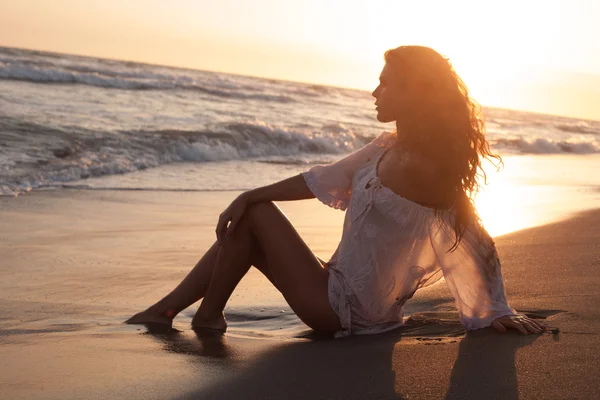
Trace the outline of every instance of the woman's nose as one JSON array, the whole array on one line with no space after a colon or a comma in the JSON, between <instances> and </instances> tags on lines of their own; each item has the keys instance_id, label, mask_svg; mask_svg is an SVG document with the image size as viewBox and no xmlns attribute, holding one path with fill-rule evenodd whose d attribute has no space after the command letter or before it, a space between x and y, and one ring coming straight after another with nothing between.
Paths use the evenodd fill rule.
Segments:
<instances>
[{"instance_id":1,"label":"woman's nose","mask_svg":"<svg viewBox=\"0 0 600 400\"><path fill-rule=\"evenodd\" d=\"M381 86L379 84L372 93L371 95L376 98L378 97L378 94Z\"/></svg>"}]
</instances>

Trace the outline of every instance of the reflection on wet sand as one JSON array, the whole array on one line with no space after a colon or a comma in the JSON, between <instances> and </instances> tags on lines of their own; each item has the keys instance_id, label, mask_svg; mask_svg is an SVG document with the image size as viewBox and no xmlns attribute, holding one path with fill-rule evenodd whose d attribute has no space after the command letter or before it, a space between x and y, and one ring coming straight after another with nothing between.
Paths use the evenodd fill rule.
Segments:
<instances>
[{"instance_id":1,"label":"reflection on wet sand","mask_svg":"<svg viewBox=\"0 0 600 400\"><path fill-rule=\"evenodd\" d=\"M518 393L515 366L515 357L517 350L534 342L540 335L520 335L514 331L501 336L490 328L466 333L459 321L457 312L418 312L408 319L404 327L391 332L370 336L354 336L334 340L312 335L310 340L281 341L274 346L270 344L267 349L248 358L242 355L249 350L243 348L235 338L229 341L227 335L189 335L179 331L160 332L150 329L147 333L161 342L167 351L191 356L191 360L206 362L206 358L213 358L212 364L230 367L235 364L226 378L183 395L181 399L238 398L274 398L299 399L306 394L306 386L314 387L319 398L338 398L351 399L368 398L397 399L421 397L428 393L433 398L460 399L517 399ZM430 393L426 382L439 379L450 380L447 393ZM543 318L556 312L552 310L529 313L532 317ZM254 339L254 343L268 342Z\"/></svg>"}]
</instances>

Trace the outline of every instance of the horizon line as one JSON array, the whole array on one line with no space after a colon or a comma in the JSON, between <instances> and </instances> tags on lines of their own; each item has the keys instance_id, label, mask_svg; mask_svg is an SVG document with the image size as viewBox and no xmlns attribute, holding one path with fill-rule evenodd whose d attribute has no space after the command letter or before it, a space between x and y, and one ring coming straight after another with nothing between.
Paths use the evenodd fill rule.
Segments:
<instances>
[{"instance_id":1,"label":"horizon line","mask_svg":"<svg viewBox=\"0 0 600 400\"><path fill-rule=\"evenodd\" d=\"M36 52L96 59L100 59L130 63L135 63L144 65L162 67L192 71L215 73L248 78L269 80L281 82L296 83L318 86L322 86L337 89L365 92L370 92L370 89L327 84L298 80L275 78L266 76L247 74L225 71L220 71L204 69L197 67L189 67L178 65L148 62L131 59L126 59L85 54L58 51L5 45L0 43L0 48L22 50ZM475 100L482 108L521 112L545 116L557 117L581 120L586 121L600 122L600 116L599 119L578 117L562 114L554 114L545 112L514 108L484 105ZM600 74L567 70L560 70L562 73L575 74L594 76L600 77ZM6 80L1 77L0 80Z\"/></svg>"}]
</instances>

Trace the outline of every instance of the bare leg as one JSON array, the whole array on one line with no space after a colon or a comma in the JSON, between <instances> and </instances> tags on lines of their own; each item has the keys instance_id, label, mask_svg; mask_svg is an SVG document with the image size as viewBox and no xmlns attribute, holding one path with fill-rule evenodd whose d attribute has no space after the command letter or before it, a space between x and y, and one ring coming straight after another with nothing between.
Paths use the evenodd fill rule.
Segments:
<instances>
[{"instance_id":1,"label":"bare leg","mask_svg":"<svg viewBox=\"0 0 600 400\"><path fill-rule=\"evenodd\" d=\"M174 317L180 312L205 296L215 268L219 254L223 253L224 260L231 256L230 251L234 256L238 251L235 244L237 238L241 237L243 241L247 240L246 235L234 235L228 239L229 244L224 248L215 242L185 278L175 289L162 299L144 311L139 313L128 319L126 323L136 324L157 323L171 325ZM270 269L264 253L257 242L253 242L249 263L258 269L281 291ZM283 214L278 210L277 215L286 228L294 233L294 240L300 243L303 249L310 251L295 231ZM221 309L217 316L213 317L213 321L222 326L224 322ZM245 270L238 273L239 278L235 282L235 286L246 272L248 265ZM235 230L239 233L245 230L239 224ZM325 266L326 262L316 257L321 267ZM228 299L231 292L223 292ZM312 261L315 257L311 252L309 257ZM249 261L245 260L242 264L247 265ZM272 226L271 230L276 229Z\"/></svg>"},{"instance_id":2,"label":"bare leg","mask_svg":"<svg viewBox=\"0 0 600 400\"><path fill-rule=\"evenodd\" d=\"M203 301L192 321L192 328L209 328L215 330L225 331L227 326L222 312L234 289L252 265L252 256L255 251L256 245L250 229L250 219L246 213L238 223L233 234L225 239L217 258L215 266ZM203 312L207 309L206 303L210 303L210 307L214 312L207 314Z\"/></svg>"},{"instance_id":3,"label":"bare leg","mask_svg":"<svg viewBox=\"0 0 600 400\"><path fill-rule=\"evenodd\" d=\"M288 303L301 320L314 329L332 331L341 330L339 319L329 304L328 295L328 273L322 266L321 262L311 251L279 208L272 202L253 204L238 225L234 234L224 245L229 251L220 252L203 301L192 322L194 327L204 327L216 329L225 329L222 311L233 290L250 267L250 257L252 246L258 247L263 254L277 287L282 293Z\"/></svg>"},{"instance_id":4,"label":"bare leg","mask_svg":"<svg viewBox=\"0 0 600 400\"><path fill-rule=\"evenodd\" d=\"M125 322L131 324L158 323L171 325L174 317L180 312L192 304L204 297L210 281L217 259L218 255L222 249L216 241L183 280L175 289L159 301L146 310L135 315ZM258 269L274 284L275 283L262 254L255 252L253 255L252 264Z\"/></svg>"}]
</instances>

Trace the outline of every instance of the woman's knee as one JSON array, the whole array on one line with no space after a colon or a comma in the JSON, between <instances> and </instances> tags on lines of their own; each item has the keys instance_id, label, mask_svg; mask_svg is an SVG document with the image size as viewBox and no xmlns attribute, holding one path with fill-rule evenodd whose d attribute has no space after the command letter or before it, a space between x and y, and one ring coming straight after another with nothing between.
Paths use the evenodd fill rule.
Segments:
<instances>
[{"instance_id":1,"label":"woman's knee","mask_svg":"<svg viewBox=\"0 0 600 400\"><path fill-rule=\"evenodd\" d=\"M249 219L254 220L263 217L270 212L277 209L276 205L271 201L264 202L259 202L249 205L244 215L247 215Z\"/></svg>"},{"instance_id":2,"label":"woman's knee","mask_svg":"<svg viewBox=\"0 0 600 400\"><path fill-rule=\"evenodd\" d=\"M228 234L224 236L222 246L227 245L227 247L232 245L240 239L246 239L246 236L252 235L250 216L244 213L237 222L232 231L228 227Z\"/></svg>"},{"instance_id":3,"label":"woman's knee","mask_svg":"<svg viewBox=\"0 0 600 400\"><path fill-rule=\"evenodd\" d=\"M276 204L271 201L265 202L253 203L247 211L250 226L255 234L261 229L265 227L265 225L273 226L274 223L279 220L279 216L283 214Z\"/></svg>"}]
</instances>

